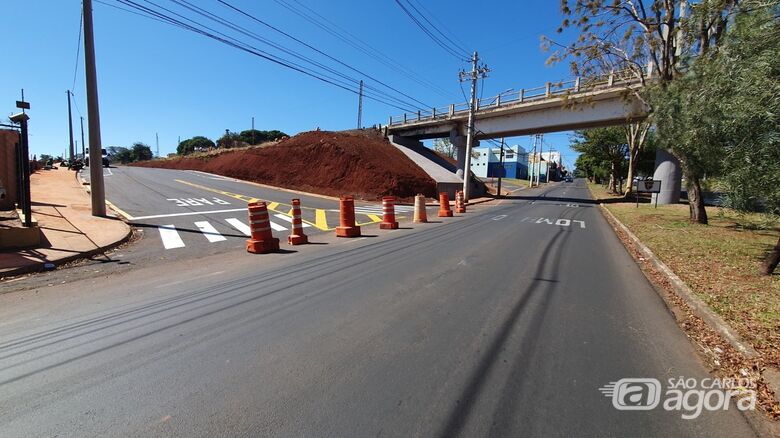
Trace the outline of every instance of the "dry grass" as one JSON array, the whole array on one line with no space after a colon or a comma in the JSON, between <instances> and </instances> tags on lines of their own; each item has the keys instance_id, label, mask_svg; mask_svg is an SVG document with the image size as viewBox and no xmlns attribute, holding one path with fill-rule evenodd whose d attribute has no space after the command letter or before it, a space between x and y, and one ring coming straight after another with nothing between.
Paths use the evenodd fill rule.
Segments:
<instances>
[{"instance_id":1,"label":"dry grass","mask_svg":"<svg viewBox=\"0 0 780 438\"><path fill-rule=\"evenodd\" d=\"M605 205L621 221L717 313L722 317L773 366L780 366L780 275L760 276L760 266L766 252L777 242L780 229L763 215L753 214L740 214L728 209L707 207L710 225L692 224L688 222L688 205L660 206L656 209L650 204L640 204L639 208L629 200L619 203L601 187L591 185L593 196L605 200L612 199Z\"/></svg>"}]
</instances>

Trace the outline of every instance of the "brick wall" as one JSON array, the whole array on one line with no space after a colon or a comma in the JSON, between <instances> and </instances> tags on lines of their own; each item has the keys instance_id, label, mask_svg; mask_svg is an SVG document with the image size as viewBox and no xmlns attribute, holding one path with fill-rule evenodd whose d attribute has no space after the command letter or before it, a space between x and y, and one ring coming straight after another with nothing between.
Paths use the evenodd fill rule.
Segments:
<instances>
[{"instance_id":1,"label":"brick wall","mask_svg":"<svg viewBox=\"0 0 780 438\"><path fill-rule=\"evenodd\" d=\"M0 210L9 210L14 208L14 203L17 202L17 173L16 150L16 144L19 138L18 131L12 130L0 129L0 185L6 190L6 195L4 199L0 199Z\"/></svg>"}]
</instances>

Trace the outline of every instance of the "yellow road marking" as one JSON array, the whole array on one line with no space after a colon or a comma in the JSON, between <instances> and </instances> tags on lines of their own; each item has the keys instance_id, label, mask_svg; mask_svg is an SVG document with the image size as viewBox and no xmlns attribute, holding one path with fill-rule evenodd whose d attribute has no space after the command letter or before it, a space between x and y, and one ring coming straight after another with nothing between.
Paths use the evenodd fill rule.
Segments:
<instances>
[{"instance_id":1,"label":"yellow road marking","mask_svg":"<svg viewBox=\"0 0 780 438\"><path fill-rule=\"evenodd\" d=\"M263 201L262 199L251 197L244 195L220 190L183 180L176 179L174 181L187 185L243 201L249 203ZM325 231L333 230L336 228L328 228L325 216L325 210L308 207L303 207L301 209L314 210L315 214L315 222L313 223L302 219L302 222L306 223L318 229ZM278 202L268 201L267 210L277 213L284 214L288 216L292 216L292 205ZM278 210L279 206L290 207L290 212Z\"/></svg>"},{"instance_id":2,"label":"yellow road marking","mask_svg":"<svg viewBox=\"0 0 780 438\"><path fill-rule=\"evenodd\" d=\"M130 220L134 219L133 218L133 217L124 211L122 210L112 203L106 199L105 203L112 209L119 214L125 217L125 219Z\"/></svg>"},{"instance_id":3,"label":"yellow road marking","mask_svg":"<svg viewBox=\"0 0 780 438\"><path fill-rule=\"evenodd\" d=\"M326 214L325 210L317 209L315 212L315 222L314 226L322 230L332 230L328 226L327 221Z\"/></svg>"}]
</instances>

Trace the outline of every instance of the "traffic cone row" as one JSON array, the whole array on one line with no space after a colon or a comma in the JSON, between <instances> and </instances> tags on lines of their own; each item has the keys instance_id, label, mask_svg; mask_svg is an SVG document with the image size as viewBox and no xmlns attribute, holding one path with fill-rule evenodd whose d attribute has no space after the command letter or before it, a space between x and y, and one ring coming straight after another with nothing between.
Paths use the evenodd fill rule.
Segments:
<instances>
[{"instance_id":1,"label":"traffic cone row","mask_svg":"<svg viewBox=\"0 0 780 438\"><path fill-rule=\"evenodd\" d=\"M267 206L265 202L253 202L248 205L248 211L251 237L247 241L247 252L262 254L279 250L279 239L273 237ZM340 226L336 227L336 236L341 237L361 237L361 227L357 225L355 219L354 200L353 196L345 196L340 199ZM292 199L292 230L288 238L288 245L298 245L308 243L308 236L304 233L301 211L301 204L299 199ZM383 213L383 219L380 225L380 229L398 229L400 224L396 221L394 209L396 198L392 196L382 197ZM418 223L428 223L424 194L419 194L415 197L413 222ZM447 192L440 192L439 197L440 205L438 217L453 217L453 212L449 204L449 198ZM456 211L463 214L466 210L463 192L456 192Z\"/></svg>"}]
</instances>

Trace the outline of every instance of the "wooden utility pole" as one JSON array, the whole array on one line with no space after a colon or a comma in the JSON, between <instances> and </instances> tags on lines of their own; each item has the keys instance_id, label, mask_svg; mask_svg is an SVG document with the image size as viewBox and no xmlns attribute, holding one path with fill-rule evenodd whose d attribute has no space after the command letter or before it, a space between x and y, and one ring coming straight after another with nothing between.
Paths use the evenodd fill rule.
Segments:
<instances>
[{"instance_id":1,"label":"wooden utility pole","mask_svg":"<svg viewBox=\"0 0 780 438\"><path fill-rule=\"evenodd\" d=\"M357 125L357 129L361 129L362 125L362 118L363 96L363 90L364 84L362 80L361 79L359 86L359 95L358 110Z\"/></svg>"},{"instance_id":2,"label":"wooden utility pole","mask_svg":"<svg viewBox=\"0 0 780 438\"><path fill-rule=\"evenodd\" d=\"M89 154L90 162L90 188L93 216L106 216L105 194L102 164L102 143L100 129L99 104L97 82L92 12L92 0L83 0L84 42L84 48L88 119L90 146Z\"/></svg>"},{"instance_id":3,"label":"wooden utility pole","mask_svg":"<svg viewBox=\"0 0 780 438\"><path fill-rule=\"evenodd\" d=\"M71 98L71 90L66 90L68 105L68 117L69 139L69 153L68 157L69 163L73 161L75 152L74 147L74 142L72 121Z\"/></svg>"},{"instance_id":4,"label":"wooden utility pole","mask_svg":"<svg viewBox=\"0 0 780 438\"><path fill-rule=\"evenodd\" d=\"M83 126L84 117L80 115L81 136L82 146L82 159L83 161L86 157L86 150L84 138L84 124Z\"/></svg>"},{"instance_id":5,"label":"wooden utility pole","mask_svg":"<svg viewBox=\"0 0 780 438\"><path fill-rule=\"evenodd\" d=\"M475 51L472 57L472 69L470 72L460 71L459 76L461 82L471 80L471 95L469 105L469 114L467 130L467 138L463 177L463 194L464 202L468 203L470 191L469 189L471 154L474 137L475 112L477 107L476 96L477 80L486 77L489 70L486 66L478 67L478 53Z\"/></svg>"},{"instance_id":6,"label":"wooden utility pole","mask_svg":"<svg viewBox=\"0 0 780 438\"><path fill-rule=\"evenodd\" d=\"M499 162L500 163L498 179L497 188L497 196L501 198L501 188L502 176L505 170L504 167L504 148L505 138L502 138L501 141L500 153Z\"/></svg>"}]
</instances>

